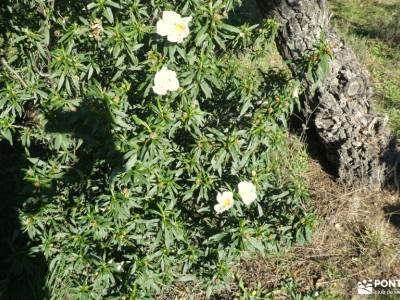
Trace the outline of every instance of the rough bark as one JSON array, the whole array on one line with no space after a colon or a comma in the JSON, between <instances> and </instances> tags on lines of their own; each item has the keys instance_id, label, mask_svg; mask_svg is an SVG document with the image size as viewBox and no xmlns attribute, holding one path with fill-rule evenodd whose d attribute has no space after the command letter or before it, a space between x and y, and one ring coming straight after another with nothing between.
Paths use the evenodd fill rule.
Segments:
<instances>
[{"instance_id":1,"label":"rough bark","mask_svg":"<svg viewBox=\"0 0 400 300\"><path fill-rule=\"evenodd\" d=\"M258 0L258 4L264 13L277 19L281 24L277 39L277 45L280 53L285 60L294 61L307 51L311 50L324 34L333 52L328 73L316 90L311 88L312 83L305 81L306 89L304 96L305 113L311 116L311 126L315 126L318 137L324 146L326 157L330 164L337 168L339 180L348 185L366 185L370 187L381 187L388 175L389 169L395 159L395 143L387 125L387 118L377 114L372 107L371 100L373 93L368 73L365 67L360 64L354 53L335 32L330 26L330 18L327 0ZM295 64L289 64L292 71L297 72Z\"/></svg>"}]
</instances>

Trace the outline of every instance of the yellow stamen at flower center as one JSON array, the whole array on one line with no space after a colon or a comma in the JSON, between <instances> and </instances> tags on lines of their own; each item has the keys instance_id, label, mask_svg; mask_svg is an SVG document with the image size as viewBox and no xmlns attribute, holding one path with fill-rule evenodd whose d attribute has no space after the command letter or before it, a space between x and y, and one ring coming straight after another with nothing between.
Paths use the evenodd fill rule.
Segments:
<instances>
[{"instance_id":1,"label":"yellow stamen at flower center","mask_svg":"<svg viewBox=\"0 0 400 300\"><path fill-rule=\"evenodd\" d=\"M231 204L231 199L227 198L223 200L223 206L225 207L229 207Z\"/></svg>"},{"instance_id":2,"label":"yellow stamen at flower center","mask_svg":"<svg viewBox=\"0 0 400 300\"><path fill-rule=\"evenodd\" d=\"M175 28L176 32L181 33L183 33L185 31L186 27L184 23L177 23L175 26Z\"/></svg>"}]
</instances>

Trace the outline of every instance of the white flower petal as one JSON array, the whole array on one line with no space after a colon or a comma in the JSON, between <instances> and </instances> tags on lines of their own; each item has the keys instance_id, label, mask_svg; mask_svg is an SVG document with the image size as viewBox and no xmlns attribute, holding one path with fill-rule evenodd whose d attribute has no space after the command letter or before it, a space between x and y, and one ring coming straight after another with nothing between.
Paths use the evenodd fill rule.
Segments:
<instances>
[{"instance_id":1,"label":"white flower petal","mask_svg":"<svg viewBox=\"0 0 400 300\"><path fill-rule=\"evenodd\" d=\"M231 209L229 208L233 207L233 199L228 198L227 200L226 198L223 204L223 206L225 209L226 210Z\"/></svg>"},{"instance_id":2,"label":"white flower petal","mask_svg":"<svg viewBox=\"0 0 400 300\"><path fill-rule=\"evenodd\" d=\"M256 200L257 196L255 193L249 193L251 194L247 194L247 195L242 197L242 199L245 205L248 206L250 205Z\"/></svg>"},{"instance_id":3,"label":"white flower petal","mask_svg":"<svg viewBox=\"0 0 400 300\"><path fill-rule=\"evenodd\" d=\"M170 26L162 19L158 21L156 25L157 30L157 34L159 34L161 36L167 36L170 30L169 28Z\"/></svg>"},{"instance_id":4,"label":"white flower petal","mask_svg":"<svg viewBox=\"0 0 400 300\"><path fill-rule=\"evenodd\" d=\"M190 32L188 26L182 34L182 37L185 38L189 35Z\"/></svg>"},{"instance_id":5,"label":"white flower petal","mask_svg":"<svg viewBox=\"0 0 400 300\"><path fill-rule=\"evenodd\" d=\"M187 24L192 21L192 17L190 16L188 17L183 17L181 20Z\"/></svg>"},{"instance_id":6,"label":"white flower petal","mask_svg":"<svg viewBox=\"0 0 400 300\"><path fill-rule=\"evenodd\" d=\"M174 31L168 34L167 39L169 42L176 43L182 43L184 38L184 35L182 33L178 33Z\"/></svg>"},{"instance_id":7,"label":"white flower petal","mask_svg":"<svg viewBox=\"0 0 400 300\"><path fill-rule=\"evenodd\" d=\"M222 213L224 211L224 207L220 204L216 204L214 207L214 211L215 210L217 214Z\"/></svg>"},{"instance_id":8,"label":"white flower petal","mask_svg":"<svg viewBox=\"0 0 400 300\"><path fill-rule=\"evenodd\" d=\"M218 192L217 197L217 201L219 204L222 200L222 193Z\"/></svg>"},{"instance_id":9,"label":"white flower petal","mask_svg":"<svg viewBox=\"0 0 400 300\"><path fill-rule=\"evenodd\" d=\"M154 85L152 88L155 94L156 93L158 95L162 96L167 94L167 90L166 88L159 85Z\"/></svg>"},{"instance_id":10,"label":"white flower petal","mask_svg":"<svg viewBox=\"0 0 400 300\"><path fill-rule=\"evenodd\" d=\"M173 92L173 91L177 91L180 87L180 85L178 80L175 76L175 78L172 78L170 81L170 83L169 90Z\"/></svg>"},{"instance_id":11,"label":"white flower petal","mask_svg":"<svg viewBox=\"0 0 400 300\"><path fill-rule=\"evenodd\" d=\"M248 206L255 201L257 197L256 188L254 184L250 182L244 181L243 181L238 184L238 192L244 203Z\"/></svg>"},{"instance_id":12,"label":"white flower petal","mask_svg":"<svg viewBox=\"0 0 400 300\"><path fill-rule=\"evenodd\" d=\"M164 75L167 78L173 78L175 77L176 79L176 72L168 69L166 68L165 68L160 71L163 77Z\"/></svg>"},{"instance_id":13,"label":"white flower petal","mask_svg":"<svg viewBox=\"0 0 400 300\"><path fill-rule=\"evenodd\" d=\"M184 30L186 31L180 32L175 32L175 31L168 34L168 38L167 36L168 41L176 43L182 43L185 38L189 35L189 30L188 28Z\"/></svg>"},{"instance_id":14,"label":"white flower petal","mask_svg":"<svg viewBox=\"0 0 400 300\"><path fill-rule=\"evenodd\" d=\"M229 191L225 191L224 193L223 191L223 198L228 198L233 200L233 193Z\"/></svg>"},{"instance_id":15,"label":"white flower petal","mask_svg":"<svg viewBox=\"0 0 400 300\"><path fill-rule=\"evenodd\" d=\"M182 19L180 15L178 13L171 11L164 11L162 17L163 20L168 24L173 24L178 22Z\"/></svg>"}]
</instances>

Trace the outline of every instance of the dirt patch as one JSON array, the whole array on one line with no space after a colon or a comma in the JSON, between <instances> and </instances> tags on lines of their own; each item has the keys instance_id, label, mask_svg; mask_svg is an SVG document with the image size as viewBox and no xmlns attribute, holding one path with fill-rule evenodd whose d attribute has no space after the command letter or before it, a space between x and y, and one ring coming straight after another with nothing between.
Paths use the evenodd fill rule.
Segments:
<instances>
[{"instance_id":1,"label":"dirt patch","mask_svg":"<svg viewBox=\"0 0 400 300\"><path fill-rule=\"evenodd\" d=\"M399 208L400 201L397 193L383 191L351 190L337 184L333 177L324 172L316 161L310 161L309 171L306 175L309 181L311 196L311 206L315 208L317 216L317 222L311 243L300 247L293 247L290 251L274 256L243 261L238 271L240 276L251 290L257 283L268 289L276 288L284 279L291 278L298 283L300 293L308 290L329 289L335 294L345 299L358 299L355 294L358 281L366 279L399 279L400 269L400 254L398 250L400 245Z\"/></svg>"}]
</instances>

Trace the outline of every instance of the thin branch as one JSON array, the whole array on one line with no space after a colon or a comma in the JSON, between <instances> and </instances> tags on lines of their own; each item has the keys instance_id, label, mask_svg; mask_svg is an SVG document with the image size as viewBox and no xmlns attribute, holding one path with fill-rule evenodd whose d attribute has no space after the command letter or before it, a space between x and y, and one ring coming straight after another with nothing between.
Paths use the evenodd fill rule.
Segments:
<instances>
[{"instance_id":1,"label":"thin branch","mask_svg":"<svg viewBox=\"0 0 400 300\"><path fill-rule=\"evenodd\" d=\"M1 61L1 63L8 71L11 75L21 83L24 88L26 88L29 86L26 83L19 75L8 63L3 56L0 61Z\"/></svg>"}]
</instances>

